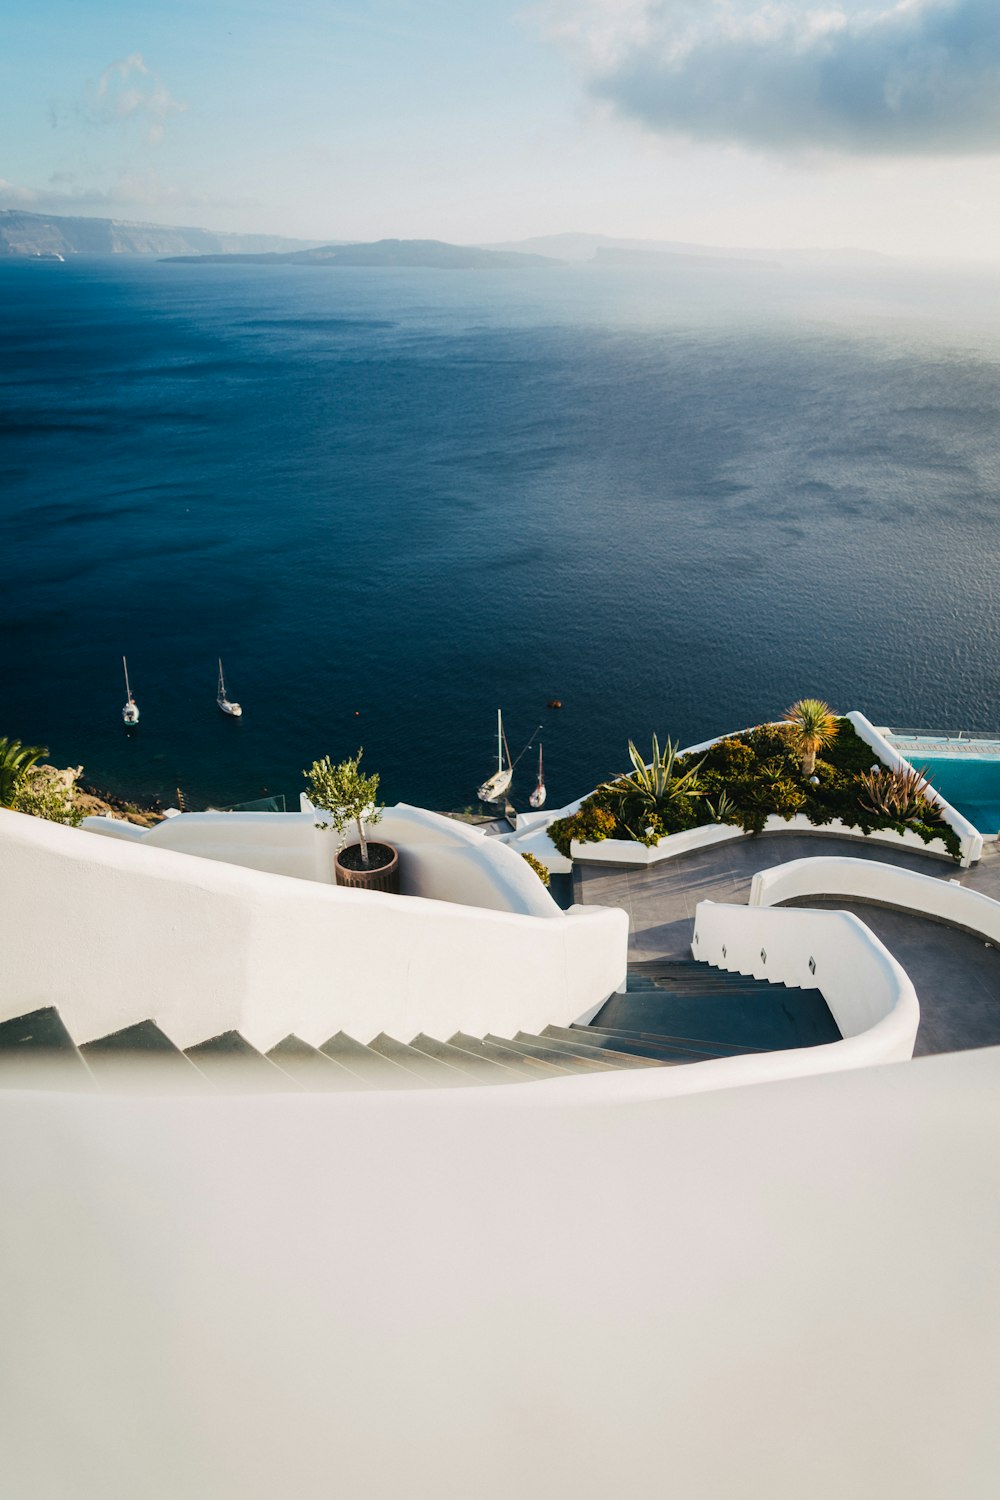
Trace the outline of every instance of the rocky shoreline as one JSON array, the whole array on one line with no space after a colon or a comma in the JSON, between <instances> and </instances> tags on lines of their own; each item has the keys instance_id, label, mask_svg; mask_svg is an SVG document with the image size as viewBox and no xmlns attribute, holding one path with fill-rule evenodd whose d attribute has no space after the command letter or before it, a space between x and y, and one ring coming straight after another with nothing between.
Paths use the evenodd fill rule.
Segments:
<instances>
[{"instance_id":1,"label":"rocky shoreline","mask_svg":"<svg viewBox=\"0 0 1000 1500\"><path fill-rule=\"evenodd\" d=\"M130 799L98 788L83 777L76 782L76 798L78 805L84 808L87 816L110 815L146 827L150 827L163 820L163 810L159 799L145 800Z\"/></svg>"}]
</instances>

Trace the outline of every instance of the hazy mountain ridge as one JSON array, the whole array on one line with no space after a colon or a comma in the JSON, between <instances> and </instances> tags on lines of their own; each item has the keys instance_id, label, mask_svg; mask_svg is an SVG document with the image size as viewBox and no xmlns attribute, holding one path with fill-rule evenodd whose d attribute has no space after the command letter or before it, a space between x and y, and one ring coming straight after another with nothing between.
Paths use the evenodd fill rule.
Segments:
<instances>
[{"instance_id":1,"label":"hazy mountain ridge","mask_svg":"<svg viewBox=\"0 0 1000 1500\"><path fill-rule=\"evenodd\" d=\"M734 261L751 261L791 265L872 265L889 263L893 258L879 253L853 247L794 249L774 247L726 247L687 242L619 237L578 232L529 237L524 240L492 243L486 248L513 253L543 254L571 262L588 262L598 259L605 260L604 251L633 251L651 255Z\"/></svg>"},{"instance_id":2,"label":"hazy mountain ridge","mask_svg":"<svg viewBox=\"0 0 1000 1500\"><path fill-rule=\"evenodd\" d=\"M0 257L20 257L95 255L169 256L190 253L254 253L309 248L320 242L269 235L217 232L194 227L178 227L100 218L47 215L0 209Z\"/></svg>"},{"instance_id":3,"label":"hazy mountain ridge","mask_svg":"<svg viewBox=\"0 0 1000 1500\"><path fill-rule=\"evenodd\" d=\"M534 254L497 251L481 247L456 245L436 240L383 239L373 242L330 244L294 252L235 254L192 254L164 257L173 262L221 263L232 262L266 264L335 265L361 267L393 267L447 269L523 269L551 267L560 263L553 258Z\"/></svg>"}]
</instances>

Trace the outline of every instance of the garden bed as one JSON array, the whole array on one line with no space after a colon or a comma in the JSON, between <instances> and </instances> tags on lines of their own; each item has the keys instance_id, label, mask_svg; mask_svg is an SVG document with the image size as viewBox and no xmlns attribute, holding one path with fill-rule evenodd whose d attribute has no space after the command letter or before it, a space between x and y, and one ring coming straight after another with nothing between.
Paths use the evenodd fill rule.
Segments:
<instances>
[{"instance_id":1,"label":"garden bed","mask_svg":"<svg viewBox=\"0 0 1000 1500\"><path fill-rule=\"evenodd\" d=\"M863 779L873 766L874 753L847 718L840 718L835 735L816 760L814 780L803 775L793 727L767 724L718 741L704 751L676 757L672 769L672 786L653 803L633 775L622 775L596 789L573 814L549 824L548 833L555 847L566 857L592 857L595 847L611 841L623 862L632 862L631 850L641 863L664 855L641 855L637 846L653 852L673 835L717 827L721 839L726 828L752 834L786 826L873 835L899 836L908 846L928 846L959 861L962 847L958 836L931 800L923 799L903 817L875 809ZM610 850L595 857L614 857Z\"/></svg>"}]
</instances>

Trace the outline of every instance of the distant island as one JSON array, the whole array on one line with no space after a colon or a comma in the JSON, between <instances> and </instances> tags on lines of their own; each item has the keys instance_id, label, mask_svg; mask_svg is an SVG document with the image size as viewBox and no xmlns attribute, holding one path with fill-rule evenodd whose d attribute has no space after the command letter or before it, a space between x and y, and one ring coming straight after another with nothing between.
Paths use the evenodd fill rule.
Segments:
<instances>
[{"instance_id":1,"label":"distant island","mask_svg":"<svg viewBox=\"0 0 1000 1500\"><path fill-rule=\"evenodd\" d=\"M384 239L366 243L331 244L308 249L288 252L187 254L161 257L166 261L192 263L235 263L417 268L452 270L518 269L552 267L561 263L551 257L535 254L491 250L473 246L460 246L436 240Z\"/></svg>"}]
</instances>

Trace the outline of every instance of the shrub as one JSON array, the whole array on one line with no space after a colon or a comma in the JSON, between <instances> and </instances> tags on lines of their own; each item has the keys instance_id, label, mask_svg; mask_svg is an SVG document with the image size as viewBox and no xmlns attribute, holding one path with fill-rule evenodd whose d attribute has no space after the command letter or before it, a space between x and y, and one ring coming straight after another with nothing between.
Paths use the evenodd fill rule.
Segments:
<instances>
[{"instance_id":1,"label":"shrub","mask_svg":"<svg viewBox=\"0 0 1000 1500\"><path fill-rule=\"evenodd\" d=\"M616 836L618 821L614 811L600 803L599 794L595 793L585 800L576 813L551 823L547 830L554 845L564 857L569 857L571 840L587 843L595 843Z\"/></svg>"},{"instance_id":2,"label":"shrub","mask_svg":"<svg viewBox=\"0 0 1000 1500\"><path fill-rule=\"evenodd\" d=\"M47 765L34 765L17 780L10 804L11 808L22 813L77 828L85 815L84 809L77 802L76 783L82 771L82 766L66 772Z\"/></svg>"},{"instance_id":3,"label":"shrub","mask_svg":"<svg viewBox=\"0 0 1000 1500\"><path fill-rule=\"evenodd\" d=\"M545 864L530 852L522 852L522 858L536 874L546 888L550 886L550 873Z\"/></svg>"}]
</instances>

